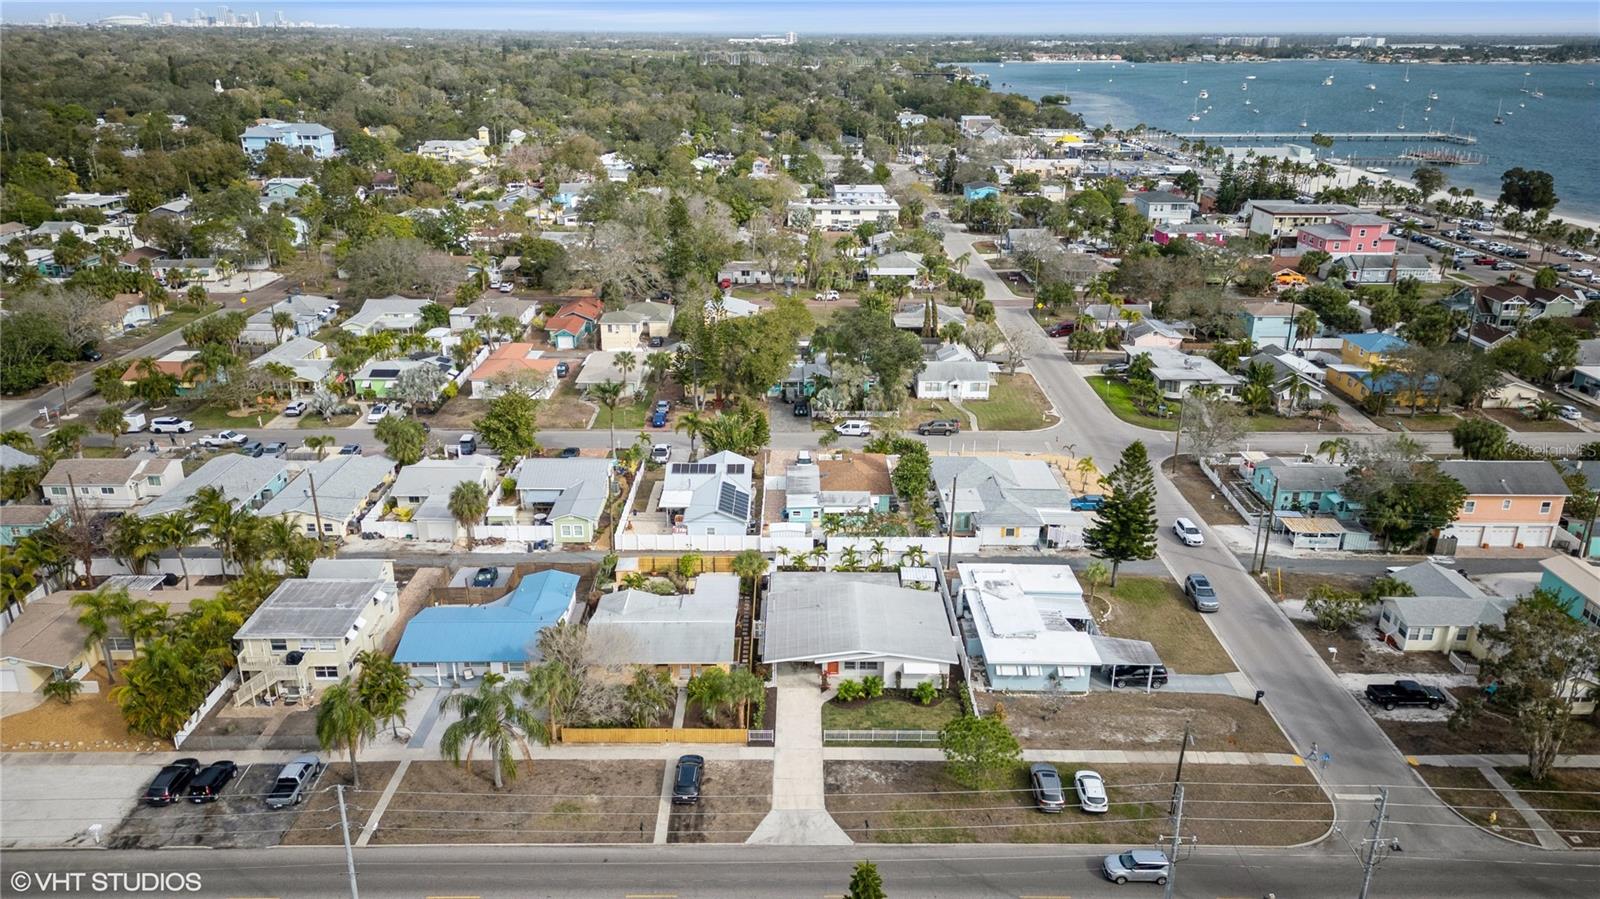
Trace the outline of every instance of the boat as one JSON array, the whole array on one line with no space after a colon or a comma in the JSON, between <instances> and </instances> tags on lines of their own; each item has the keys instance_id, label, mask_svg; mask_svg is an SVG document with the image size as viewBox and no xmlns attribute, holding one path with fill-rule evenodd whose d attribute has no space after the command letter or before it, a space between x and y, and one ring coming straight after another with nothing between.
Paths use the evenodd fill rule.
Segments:
<instances>
[{"instance_id":1,"label":"boat","mask_svg":"<svg viewBox=\"0 0 1600 899\"><path fill-rule=\"evenodd\" d=\"M1334 76L1331 72L1323 81L1323 86L1333 86L1334 80Z\"/></svg>"},{"instance_id":2,"label":"boat","mask_svg":"<svg viewBox=\"0 0 1600 899\"><path fill-rule=\"evenodd\" d=\"M1244 105L1248 106L1252 106L1252 101L1248 99L1244 100Z\"/></svg>"},{"instance_id":3,"label":"boat","mask_svg":"<svg viewBox=\"0 0 1600 899\"><path fill-rule=\"evenodd\" d=\"M1370 91L1375 91L1376 87L1375 83L1368 83L1365 88Z\"/></svg>"},{"instance_id":4,"label":"boat","mask_svg":"<svg viewBox=\"0 0 1600 899\"><path fill-rule=\"evenodd\" d=\"M1376 108L1377 107L1373 106L1366 111L1369 113L1374 113L1376 112Z\"/></svg>"},{"instance_id":5,"label":"boat","mask_svg":"<svg viewBox=\"0 0 1600 899\"><path fill-rule=\"evenodd\" d=\"M1248 91L1248 82L1241 82L1241 91Z\"/></svg>"},{"instance_id":6,"label":"boat","mask_svg":"<svg viewBox=\"0 0 1600 899\"><path fill-rule=\"evenodd\" d=\"M1536 85L1534 89L1529 96L1536 98L1544 98L1544 93Z\"/></svg>"},{"instance_id":7,"label":"boat","mask_svg":"<svg viewBox=\"0 0 1600 899\"><path fill-rule=\"evenodd\" d=\"M1198 110L1198 98L1194 102L1194 107L1192 113L1187 119L1192 122L1196 122L1200 120L1200 116Z\"/></svg>"},{"instance_id":8,"label":"boat","mask_svg":"<svg viewBox=\"0 0 1600 899\"><path fill-rule=\"evenodd\" d=\"M1519 101L1519 105L1518 103L1519 108L1524 108L1527 106L1526 105L1525 101Z\"/></svg>"},{"instance_id":9,"label":"boat","mask_svg":"<svg viewBox=\"0 0 1600 899\"><path fill-rule=\"evenodd\" d=\"M1501 107L1503 104L1503 100L1499 103L1497 103L1497 111L1492 123L1498 125L1504 125L1504 119L1501 111Z\"/></svg>"},{"instance_id":10,"label":"boat","mask_svg":"<svg viewBox=\"0 0 1600 899\"><path fill-rule=\"evenodd\" d=\"M1524 72L1524 80L1519 92L1526 94L1529 92L1527 86L1527 78L1531 73Z\"/></svg>"},{"instance_id":11,"label":"boat","mask_svg":"<svg viewBox=\"0 0 1600 899\"><path fill-rule=\"evenodd\" d=\"M1389 170L1387 168L1377 167L1371 167L1366 170L1372 173L1381 175L1388 174Z\"/></svg>"},{"instance_id":12,"label":"boat","mask_svg":"<svg viewBox=\"0 0 1600 899\"><path fill-rule=\"evenodd\" d=\"M1437 101L1439 98L1437 91L1430 91L1427 98L1431 101Z\"/></svg>"},{"instance_id":13,"label":"boat","mask_svg":"<svg viewBox=\"0 0 1600 899\"><path fill-rule=\"evenodd\" d=\"M1399 122L1397 126L1397 130L1402 131L1406 130L1405 117L1406 107L1403 105L1402 111Z\"/></svg>"},{"instance_id":14,"label":"boat","mask_svg":"<svg viewBox=\"0 0 1600 899\"><path fill-rule=\"evenodd\" d=\"M1409 83L1409 65L1407 65L1404 71L1403 82Z\"/></svg>"},{"instance_id":15,"label":"boat","mask_svg":"<svg viewBox=\"0 0 1600 899\"><path fill-rule=\"evenodd\" d=\"M1245 80L1256 80L1257 76L1253 75L1247 75Z\"/></svg>"},{"instance_id":16,"label":"boat","mask_svg":"<svg viewBox=\"0 0 1600 899\"><path fill-rule=\"evenodd\" d=\"M1205 99L1209 98L1209 92L1205 89L1199 90L1198 97L1201 99Z\"/></svg>"}]
</instances>

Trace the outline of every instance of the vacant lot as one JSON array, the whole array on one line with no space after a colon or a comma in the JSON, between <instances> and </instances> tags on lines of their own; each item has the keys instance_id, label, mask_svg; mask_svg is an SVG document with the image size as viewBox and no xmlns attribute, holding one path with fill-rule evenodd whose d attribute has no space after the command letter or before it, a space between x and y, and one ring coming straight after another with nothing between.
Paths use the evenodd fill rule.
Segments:
<instances>
[{"instance_id":1,"label":"vacant lot","mask_svg":"<svg viewBox=\"0 0 1600 899\"><path fill-rule=\"evenodd\" d=\"M1012 842L1149 844L1167 831L1173 769L1165 766L1113 765L1095 767L1106 781L1112 806L1107 814L1093 816L1072 808L1071 767L1058 767L1068 787L1069 808L1061 815L1045 815L1034 809L1026 765L1019 765L993 790L971 791L948 778L941 762L826 762L827 805L835 820L857 842L914 843ZM1208 846L1288 845L1316 839L1327 831L1332 810L1307 771L1301 768L1186 765L1186 830Z\"/></svg>"},{"instance_id":2,"label":"vacant lot","mask_svg":"<svg viewBox=\"0 0 1600 899\"><path fill-rule=\"evenodd\" d=\"M412 763L371 839L374 844L433 843L649 843L653 836L663 770L659 761L518 761L518 777L496 793L487 763L479 753L470 770L443 760Z\"/></svg>"},{"instance_id":3,"label":"vacant lot","mask_svg":"<svg viewBox=\"0 0 1600 899\"><path fill-rule=\"evenodd\" d=\"M1370 418L1374 423L1386 429L1396 431L1437 432L1448 432L1463 420L1459 417L1452 414L1436 415L1420 412L1413 416L1404 412Z\"/></svg>"},{"instance_id":4,"label":"vacant lot","mask_svg":"<svg viewBox=\"0 0 1600 899\"><path fill-rule=\"evenodd\" d=\"M117 849L148 849L168 847L258 848L277 846L303 809L313 809L322 804L335 804L332 791L313 793L301 806L278 810L267 809L263 800L281 766L277 764L244 765L216 802L199 805L183 802L164 807L137 805L107 841L108 848Z\"/></svg>"},{"instance_id":5,"label":"vacant lot","mask_svg":"<svg viewBox=\"0 0 1600 899\"><path fill-rule=\"evenodd\" d=\"M1433 787L1443 801L1464 817L1503 836L1533 845L1538 845L1535 835L1525 827L1526 822L1505 797L1489 783L1477 768L1421 766L1416 770L1428 784ZM1495 819L1491 825L1491 814Z\"/></svg>"},{"instance_id":6,"label":"vacant lot","mask_svg":"<svg viewBox=\"0 0 1600 899\"><path fill-rule=\"evenodd\" d=\"M1459 731L1451 731L1444 721L1419 721L1378 718L1377 723L1403 753L1413 755L1501 753L1525 753L1518 725L1514 721L1490 708L1478 715L1472 725ZM1569 738L1562 746L1562 752L1568 754L1600 753L1600 729L1588 719L1576 719ZM1449 689L1457 705L1463 699L1477 692L1475 687Z\"/></svg>"},{"instance_id":7,"label":"vacant lot","mask_svg":"<svg viewBox=\"0 0 1600 899\"><path fill-rule=\"evenodd\" d=\"M1191 748L1202 751L1282 752L1292 751L1279 728L1264 708L1242 698L1217 695L1127 691L1103 691L1073 696L979 694L977 703L986 715L994 712L996 705L1003 705L1006 722L1025 748L1050 749L1084 749L1179 750L1186 721L1195 740Z\"/></svg>"},{"instance_id":8,"label":"vacant lot","mask_svg":"<svg viewBox=\"0 0 1600 899\"><path fill-rule=\"evenodd\" d=\"M357 838L398 765L392 761L359 762L358 766L361 782L359 790L355 787L348 762L331 763L321 777L316 791L300 807L300 812L292 827L282 838L283 845L338 845L343 841L335 786L345 786L345 803L352 842Z\"/></svg>"},{"instance_id":9,"label":"vacant lot","mask_svg":"<svg viewBox=\"0 0 1600 899\"><path fill-rule=\"evenodd\" d=\"M1505 768L1498 771L1540 815L1573 847L1596 848L1600 843L1600 794L1600 769L1561 768L1552 770L1546 780L1536 781L1530 777L1526 768Z\"/></svg>"},{"instance_id":10,"label":"vacant lot","mask_svg":"<svg viewBox=\"0 0 1600 899\"><path fill-rule=\"evenodd\" d=\"M1483 416L1504 425L1512 431L1529 432L1571 432L1579 429L1568 422L1559 419L1537 420L1529 417L1520 411L1508 409L1484 409L1479 412Z\"/></svg>"},{"instance_id":11,"label":"vacant lot","mask_svg":"<svg viewBox=\"0 0 1600 899\"><path fill-rule=\"evenodd\" d=\"M1186 456L1179 460L1170 478L1205 523L1213 525L1238 525L1245 522L1234 508L1206 476L1192 456Z\"/></svg>"},{"instance_id":12,"label":"vacant lot","mask_svg":"<svg viewBox=\"0 0 1600 899\"><path fill-rule=\"evenodd\" d=\"M689 806L672 806L668 827L668 841L675 843L743 843L771 808L772 763L764 761L731 761L711 760L706 763L700 802Z\"/></svg>"},{"instance_id":13,"label":"vacant lot","mask_svg":"<svg viewBox=\"0 0 1600 899\"><path fill-rule=\"evenodd\" d=\"M1110 611L1101 622L1102 631L1112 636L1145 640L1152 643L1164 664L1174 672L1190 674L1214 674L1235 671L1236 666L1200 616L1192 607L1177 584L1160 578L1123 576L1110 592ZM1098 611L1102 604L1097 601L1092 607Z\"/></svg>"},{"instance_id":14,"label":"vacant lot","mask_svg":"<svg viewBox=\"0 0 1600 899\"><path fill-rule=\"evenodd\" d=\"M1321 584L1338 589L1360 592L1370 586L1373 578L1362 575L1338 575L1315 572L1289 571L1269 568L1267 577L1261 581L1268 594L1280 600L1304 600L1313 586Z\"/></svg>"},{"instance_id":15,"label":"vacant lot","mask_svg":"<svg viewBox=\"0 0 1600 899\"><path fill-rule=\"evenodd\" d=\"M824 729L866 730L871 729L938 730L951 720L960 716L960 702L948 693L942 694L930 705L924 706L910 697L909 691L886 691L885 695L876 699L844 703L833 700L824 705L822 715Z\"/></svg>"},{"instance_id":16,"label":"vacant lot","mask_svg":"<svg viewBox=\"0 0 1600 899\"><path fill-rule=\"evenodd\" d=\"M577 430L586 428L591 420L596 416L597 406L585 400L570 385L563 385L554 396L541 402L538 408L537 419L540 428L546 430Z\"/></svg>"}]
</instances>

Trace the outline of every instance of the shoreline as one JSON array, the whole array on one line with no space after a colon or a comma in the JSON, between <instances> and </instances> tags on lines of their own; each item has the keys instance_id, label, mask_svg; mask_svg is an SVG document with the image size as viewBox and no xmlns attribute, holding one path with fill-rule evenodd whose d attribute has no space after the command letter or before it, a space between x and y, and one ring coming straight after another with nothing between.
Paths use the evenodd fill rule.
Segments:
<instances>
[{"instance_id":1,"label":"shoreline","mask_svg":"<svg viewBox=\"0 0 1600 899\"><path fill-rule=\"evenodd\" d=\"M1409 178L1388 174L1378 174L1366 169L1346 164L1329 164L1339 172L1332 179L1315 179L1315 191L1327 186L1350 187L1362 176L1373 182L1387 181L1411 190L1417 190L1416 186ZM1550 220L1560 220L1573 227L1600 231L1600 214L1568 214L1561 211L1559 204L1550 213ZM1479 200L1489 207L1494 207L1495 196L1479 195L1470 198L1450 196L1447 190L1441 190L1425 198L1424 203L1430 205L1437 199L1452 199Z\"/></svg>"}]
</instances>

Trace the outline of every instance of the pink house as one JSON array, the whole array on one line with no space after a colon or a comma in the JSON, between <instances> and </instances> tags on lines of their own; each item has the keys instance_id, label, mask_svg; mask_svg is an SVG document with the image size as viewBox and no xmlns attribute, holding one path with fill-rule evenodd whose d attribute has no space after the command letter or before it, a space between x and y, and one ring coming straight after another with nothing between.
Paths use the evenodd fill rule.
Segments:
<instances>
[{"instance_id":1,"label":"pink house","mask_svg":"<svg viewBox=\"0 0 1600 899\"><path fill-rule=\"evenodd\" d=\"M1397 242L1388 232L1391 222L1375 215L1351 214L1334 217L1329 223L1303 226L1298 233L1297 245L1304 250L1320 250L1335 256L1354 254L1386 254L1396 252Z\"/></svg>"}]
</instances>

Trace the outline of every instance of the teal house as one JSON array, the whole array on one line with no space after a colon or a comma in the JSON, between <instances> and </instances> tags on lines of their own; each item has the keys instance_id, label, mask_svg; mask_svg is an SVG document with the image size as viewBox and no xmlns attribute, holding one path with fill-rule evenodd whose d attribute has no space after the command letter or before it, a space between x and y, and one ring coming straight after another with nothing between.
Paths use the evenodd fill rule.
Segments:
<instances>
[{"instance_id":1,"label":"teal house","mask_svg":"<svg viewBox=\"0 0 1600 899\"><path fill-rule=\"evenodd\" d=\"M1573 617L1594 627L1600 627L1600 568L1570 556L1560 555L1547 558L1540 562L1543 572L1539 586L1542 590L1555 594Z\"/></svg>"},{"instance_id":2,"label":"teal house","mask_svg":"<svg viewBox=\"0 0 1600 899\"><path fill-rule=\"evenodd\" d=\"M14 547L23 538L47 527L53 522L66 516L66 507L59 505L29 505L10 504L0 506L0 547Z\"/></svg>"},{"instance_id":3,"label":"teal house","mask_svg":"<svg viewBox=\"0 0 1600 899\"><path fill-rule=\"evenodd\" d=\"M1348 465L1304 463L1274 457L1256 465L1251 480L1251 488L1263 501L1272 505L1275 511L1296 511L1317 513L1347 520L1354 517L1355 509L1340 493L1348 474Z\"/></svg>"}]
</instances>

